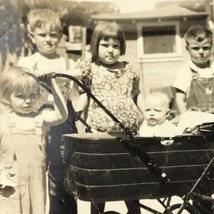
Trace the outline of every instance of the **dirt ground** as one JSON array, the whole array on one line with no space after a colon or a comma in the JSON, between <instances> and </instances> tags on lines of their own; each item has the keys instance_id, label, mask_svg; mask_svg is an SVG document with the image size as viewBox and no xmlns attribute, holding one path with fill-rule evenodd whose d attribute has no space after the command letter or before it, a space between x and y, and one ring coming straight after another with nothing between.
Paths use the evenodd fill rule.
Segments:
<instances>
[{"instance_id":1,"label":"dirt ground","mask_svg":"<svg viewBox=\"0 0 214 214\"><path fill-rule=\"evenodd\" d=\"M120 213L121 214L126 214L127 210L124 202L122 201L118 201L116 202L107 202L106 204L105 211L116 211ZM90 214L90 204L91 203L78 200L78 214ZM141 203L150 207L154 209L159 211L163 211L164 210L157 200L151 200L145 199L147 200L140 200ZM183 201L178 197L177 198L176 196L172 198L171 204L180 203ZM141 209L141 213L144 214L150 214L152 213L143 209Z\"/></svg>"}]
</instances>

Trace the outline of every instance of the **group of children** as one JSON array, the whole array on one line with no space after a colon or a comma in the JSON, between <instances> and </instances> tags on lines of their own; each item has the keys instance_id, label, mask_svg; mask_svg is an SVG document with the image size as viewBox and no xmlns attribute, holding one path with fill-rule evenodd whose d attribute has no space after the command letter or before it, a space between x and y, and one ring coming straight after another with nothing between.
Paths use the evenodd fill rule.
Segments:
<instances>
[{"instance_id":1,"label":"group of children","mask_svg":"<svg viewBox=\"0 0 214 214\"><path fill-rule=\"evenodd\" d=\"M91 41L91 51L92 57L91 61L79 59L76 63L70 59L65 59L57 54L57 48L62 35L62 29L60 19L56 12L48 9L37 9L30 12L28 18L28 30L29 36L37 51L33 55L20 59L17 66L1 72L0 79L0 124L1 128L0 133L0 213L23 214L44 214L77 213L75 199L64 190L63 183L66 166L64 155L66 146L60 142L64 133L74 133L78 131L75 122L75 112L83 112L87 109L86 123L96 132L108 132L123 131L119 125L114 121L91 99L82 91L78 102L73 109L71 91L74 90L73 82L63 78L50 78L49 85L51 89L51 94L40 85L38 79L40 75L53 72L67 74L81 80L87 89L117 118L128 128L133 132L137 132L141 136L173 136L178 134L176 127L167 119L170 113L169 105L170 101L166 95L160 92L151 93L144 100L139 87L140 80L137 70L130 63L118 60L120 56L125 54L126 48L125 36L120 26L114 23L100 23L94 30ZM174 84L176 91L175 99L179 113L183 113L190 109L212 112L214 106L213 87L213 73L210 60L212 45L212 32L202 27L193 27L185 35L186 43L191 59L188 64L178 74ZM126 202L128 213L140 214L140 210L135 201ZM100 213L104 208L104 204L92 204L92 214ZM143 113L144 121L140 124L139 113Z\"/></svg>"}]
</instances>

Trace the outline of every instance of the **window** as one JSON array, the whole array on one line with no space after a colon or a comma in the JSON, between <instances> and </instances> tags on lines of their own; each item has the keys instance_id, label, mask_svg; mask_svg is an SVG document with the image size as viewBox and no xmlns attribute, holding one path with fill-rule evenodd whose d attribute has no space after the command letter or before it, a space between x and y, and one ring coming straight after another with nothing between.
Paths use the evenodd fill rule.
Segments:
<instances>
[{"instance_id":1,"label":"window","mask_svg":"<svg viewBox=\"0 0 214 214\"><path fill-rule=\"evenodd\" d=\"M175 34L176 34L174 26L170 26L164 27L166 26L161 26L159 27L146 27L142 29L143 42L144 48L144 52L145 54L164 53L172 53L176 52L175 45Z\"/></svg>"},{"instance_id":2,"label":"window","mask_svg":"<svg viewBox=\"0 0 214 214\"><path fill-rule=\"evenodd\" d=\"M165 60L171 58L179 57L181 54L181 43L179 33L179 28L178 23L174 22L160 22L160 23L138 24L138 48L139 58L142 58L143 60L150 59L150 60L155 59Z\"/></svg>"}]
</instances>

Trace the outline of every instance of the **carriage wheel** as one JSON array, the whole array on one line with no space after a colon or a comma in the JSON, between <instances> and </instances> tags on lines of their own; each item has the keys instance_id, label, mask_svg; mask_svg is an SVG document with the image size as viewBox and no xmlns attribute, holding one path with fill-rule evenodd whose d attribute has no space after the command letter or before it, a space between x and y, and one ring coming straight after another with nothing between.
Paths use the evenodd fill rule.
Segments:
<instances>
[{"instance_id":1,"label":"carriage wheel","mask_svg":"<svg viewBox=\"0 0 214 214\"><path fill-rule=\"evenodd\" d=\"M170 207L168 211L168 209L164 211L164 213L162 214L177 214L182 204L175 204L171 206ZM182 210L181 214L196 214L196 213L193 208L194 207L188 206L187 206Z\"/></svg>"}]
</instances>

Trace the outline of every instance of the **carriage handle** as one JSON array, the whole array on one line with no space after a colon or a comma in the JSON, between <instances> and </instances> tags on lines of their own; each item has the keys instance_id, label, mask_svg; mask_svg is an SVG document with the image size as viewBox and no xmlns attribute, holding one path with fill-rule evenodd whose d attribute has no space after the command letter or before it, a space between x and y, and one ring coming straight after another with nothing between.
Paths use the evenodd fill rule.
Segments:
<instances>
[{"instance_id":1,"label":"carriage handle","mask_svg":"<svg viewBox=\"0 0 214 214\"><path fill-rule=\"evenodd\" d=\"M87 94L91 98L109 115L120 127L124 130L127 137L132 137L133 139L133 136L131 132L128 128L124 126L124 124L119 121L102 103L90 92L88 88L87 88L78 80L74 77L66 74L56 73L49 73L37 77L38 81L41 82L42 86L44 86L51 94L51 90L47 85L48 82L48 86L50 81L53 78L61 77L69 79L73 81L84 90Z\"/></svg>"},{"instance_id":2,"label":"carriage handle","mask_svg":"<svg viewBox=\"0 0 214 214\"><path fill-rule=\"evenodd\" d=\"M162 172L155 161L150 157L146 151L135 142L135 140L134 136L129 128L127 127L110 112L95 96L91 93L89 89L84 86L79 80L74 77L67 74L57 73L52 72L54 73L50 73L39 76L36 77L39 82L50 92L51 92L50 88L46 85L48 84L49 85L51 79L54 78L60 77L69 79L73 81L79 86L83 89L83 91L87 93L87 95L91 98L104 110L106 114L112 118L122 129L125 133L127 138L130 140L131 144L128 143L121 138L117 138L119 142L126 146L126 149L134 151L144 164L145 164L152 174L159 178L161 182L169 182L170 180L166 174ZM163 138L172 140L174 138Z\"/></svg>"}]
</instances>

